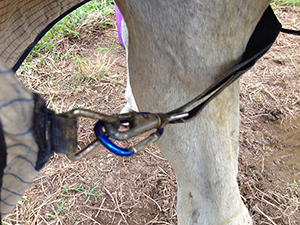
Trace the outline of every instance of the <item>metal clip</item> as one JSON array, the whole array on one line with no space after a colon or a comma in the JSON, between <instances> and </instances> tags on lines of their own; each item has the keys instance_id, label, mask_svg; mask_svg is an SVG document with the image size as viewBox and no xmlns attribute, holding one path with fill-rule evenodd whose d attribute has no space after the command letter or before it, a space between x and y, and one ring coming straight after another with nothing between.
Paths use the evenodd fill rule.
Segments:
<instances>
[{"instance_id":1,"label":"metal clip","mask_svg":"<svg viewBox=\"0 0 300 225\"><path fill-rule=\"evenodd\" d=\"M133 146L128 148L129 149L122 148L114 144L109 138L110 135L106 132L103 131L104 125L103 121L98 121L94 129L97 137L105 147L113 153L120 156L131 156L135 154L139 151L147 147L154 142L159 139L161 135L162 135L164 130L163 128L158 130L154 133L153 133L148 137L137 144Z\"/></svg>"},{"instance_id":2,"label":"metal clip","mask_svg":"<svg viewBox=\"0 0 300 225\"><path fill-rule=\"evenodd\" d=\"M115 154L121 156L130 156L147 147L151 144L158 140L162 135L164 131L164 127L170 122L190 116L188 113L180 113L172 115L162 114L140 113L135 112L131 112L128 114L123 115L123 120L120 121L119 125L112 123L107 123L99 120L94 129L95 133L97 137L106 148ZM127 149L122 148L114 144L109 138L110 137L116 140L121 140L121 141L130 139L153 129L157 130L145 139L141 141L137 144ZM120 131L119 128L125 122L129 122L129 131ZM102 130L105 129L105 132Z\"/></svg>"},{"instance_id":3,"label":"metal clip","mask_svg":"<svg viewBox=\"0 0 300 225\"><path fill-rule=\"evenodd\" d=\"M127 114L120 114L124 117L119 119L119 124L104 122L104 126L109 136L117 140L123 141L124 140L128 140L153 129L157 129L161 128L162 120L159 114L143 113L142 111L141 113L135 112L131 112ZM129 123L129 130L125 131L120 131L119 128L123 123Z\"/></svg>"},{"instance_id":4,"label":"metal clip","mask_svg":"<svg viewBox=\"0 0 300 225\"><path fill-rule=\"evenodd\" d=\"M163 128L160 128L162 122L161 117L157 114L131 112L127 114L124 114L122 120L119 121L119 125L112 123L107 123L99 120L94 129L97 137L106 148L115 154L121 156L130 156L145 148L157 140L163 133ZM158 130L153 133L148 137L137 144L127 149L122 148L116 145L110 141L109 137L119 141L127 140L142 134L149 131L154 129ZM125 131L120 131L119 128L125 123L129 123L129 130ZM105 127L105 133L103 130Z\"/></svg>"},{"instance_id":5,"label":"metal clip","mask_svg":"<svg viewBox=\"0 0 300 225\"><path fill-rule=\"evenodd\" d=\"M115 115L111 115L111 116L99 113L84 109L75 109L68 112L61 114L61 116L63 116L67 118L74 118L83 117L90 118L98 120L101 120L112 123L118 123L118 119ZM67 156L70 160L75 161L82 158L96 148L101 143L98 139L87 146L83 149L77 152L76 149L69 149L69 151L67 154Z\"/></svg>"},{"instance_id":6,"label":"metal clip","mask_svg":"<svg viewBox=\"0 0 300 225\"><path fill-rule=\"evenodd\" d=\"M97 147L101 143L109 150L114 153L121 156L130 156L136 153L156 141L163 133L163 129L162 125L167 124L168 117L164 114L157 114L145 113L131 112L126 114L112 115L110 116L86 110L81 109L77 109L63 114L63 116L71 118L84 117L92 118L98 120L94 128L95 133L97 140L93 142L83 149L78 152L69 152L67 155L70 160L76 160L80 159L89 153ZM133 137L140 135L153 129L157 130L145 139L133 146L127 149L122 148L116 145L111 141L110 142L109 137L113 138L117 140L127 140ZM129 130L125 131L120 131L119 128L123 126L124 123L129 123Z\"/></svg>"}]
</instances>

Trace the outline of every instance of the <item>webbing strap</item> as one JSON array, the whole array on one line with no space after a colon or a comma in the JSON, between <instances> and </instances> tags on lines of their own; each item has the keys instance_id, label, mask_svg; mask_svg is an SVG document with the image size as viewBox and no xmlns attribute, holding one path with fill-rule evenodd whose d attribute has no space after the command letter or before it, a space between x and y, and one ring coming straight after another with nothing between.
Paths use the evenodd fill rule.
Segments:
<instances>
[{"instance_id":1,"label":"webbing strap","mask_svg":"<svg viewBox=\"0 0 300 225\"><path fill-rule=\"evenodd\" d=\"M300 35L300 30L294 30L283 28L282 27L281 32L294 35Z\"/></svg>"},{"instance_id":2,"label":"webbing strap","mask_svg":"<svg viewBox=\"0 0 300 225\"><path fill-rule=\"evenodd\" d=\"M195 103L201 101L201 103L189 111L188 110L189 115L188 117L171 122L172 123L180 123L185 122L192 119L200 113L206 105L225 89L227 87L235 81L243 74L253 66L257 61L260 58L268 51L276 39L281 29L281 24L277 19L271 7L269 6L264 13L262 17L256 27L248 43L245 51L239 64L228 72L219 78L217 82L213 84L202 93L191 101L184 105L178 108L167 113L169 115L176 114L182 112L186 109L190 107Z\"/></svg>"}]
</instances>

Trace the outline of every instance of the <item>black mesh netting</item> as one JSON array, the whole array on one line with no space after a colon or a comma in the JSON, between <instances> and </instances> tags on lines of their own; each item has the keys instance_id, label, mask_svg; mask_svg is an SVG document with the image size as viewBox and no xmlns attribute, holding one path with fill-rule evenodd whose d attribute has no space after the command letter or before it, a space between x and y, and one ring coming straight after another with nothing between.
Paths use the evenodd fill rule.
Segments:
<instances>
[{"instance_id":1,"label":"black mesh netting","mask_svg":"<svg viewBox=\"0 0 300 225\"><path fill-rule=\"evenodd\" d=\"M5 61L6 66L16 71L31 50L44 34L57 22L62 18L75 9L89 1L90 0L47 0L49 1L41 0L2 0L0 3L0 60Z\"/></svg>"}]
</instances>

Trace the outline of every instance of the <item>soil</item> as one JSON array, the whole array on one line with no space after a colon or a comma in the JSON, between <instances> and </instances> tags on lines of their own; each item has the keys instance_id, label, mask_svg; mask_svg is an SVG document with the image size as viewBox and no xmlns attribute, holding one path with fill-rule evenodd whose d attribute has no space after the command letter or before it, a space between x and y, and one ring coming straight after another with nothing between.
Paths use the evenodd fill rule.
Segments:
<instances>
[{"instance_id":1,"label":"soil","mask_svg":"<svg viewBox=\"0 0 300 225\"><path fill-rule=\"evenodd\" d=\"M156 146L152 145L144 151L130 158L124 158L113 155L101 146L83 159L73 162L63 155L54 155L29 188L11 214L3 220L12 224L128 224L177 224L176 201L177 186L174 172L167 161ZM300 119L300 41L299 37L281 33L270 51L248 72L240 79L240 148L238 181L242 198L256 224L300 224L300 141ZM57 48L63 49L72 47L72 54L97 62L99 56L108 68L101 76L92 77L92 81L83 78L80 85L64 92L52 87L50 91L45 91L26 78L27 74L19 74L24 83L33 90L43 94L48 102L48 106L59 112L78 107L87 108L108 114L119 113L126 103L124 96L126 84L126 57L124 48L118 42L117 31L114 26L102 31L94 32L81 38L60 43ZM285 28L300 29L299 8L286 6L276 8L276 14ZM81 119L79 130L79 146L83 147L94 139L92 128L95 121ZM51 76L60 77L60 73L51 71L44 67L39 69L37 61L36 68L32 73L43 73L46 77ZM69 63L56 62L57 68L68 68ZM106 51L100 57L96 50ZM124 145L131 145L130 141Z\"/></svg>"}]
</instances>

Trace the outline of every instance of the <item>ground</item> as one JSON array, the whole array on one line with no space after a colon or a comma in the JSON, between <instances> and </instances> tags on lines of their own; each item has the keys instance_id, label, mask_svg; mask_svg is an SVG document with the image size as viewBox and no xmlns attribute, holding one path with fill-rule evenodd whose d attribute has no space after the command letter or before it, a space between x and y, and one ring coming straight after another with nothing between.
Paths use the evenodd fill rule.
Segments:
<instances>
[{"instance_id":1,"label":"ground","mask_svg":"<svg viewBox=\"0 0 300 225\"><path fill-rule=\"evenodd\" d=\"M28 189L11 214L4 219L5 224L139 224L176 224L176 182L174 172L157 147L153 144L150 148L130 158L124 158L113 155L100 146L85 158L74 162L62 155L54 155L46 166ZM250 212L255 224L300 224L300 154L299 145L300 133L299 129L300 99L300 37L284 34L280 34L271 50L248 72L240 79L240 148L238 180L242 198ZM33 91L41 93L46 100L49 107L60 113L76 107L86 108L109 114L118 113L126 103L124 97L126 82L126 58L124 48L118 43L117 32L114 25L103 30L99 30L73 39L69 38L58 43L56 47L57 57L35 58L24 64L17 76ZM300 29L299 8L283 6L275 8L276 13L284 27ZM92 129L95 121L80 119L78 133L79 146L83 147L95 138Z\"/></svg>"}]
</instances>

